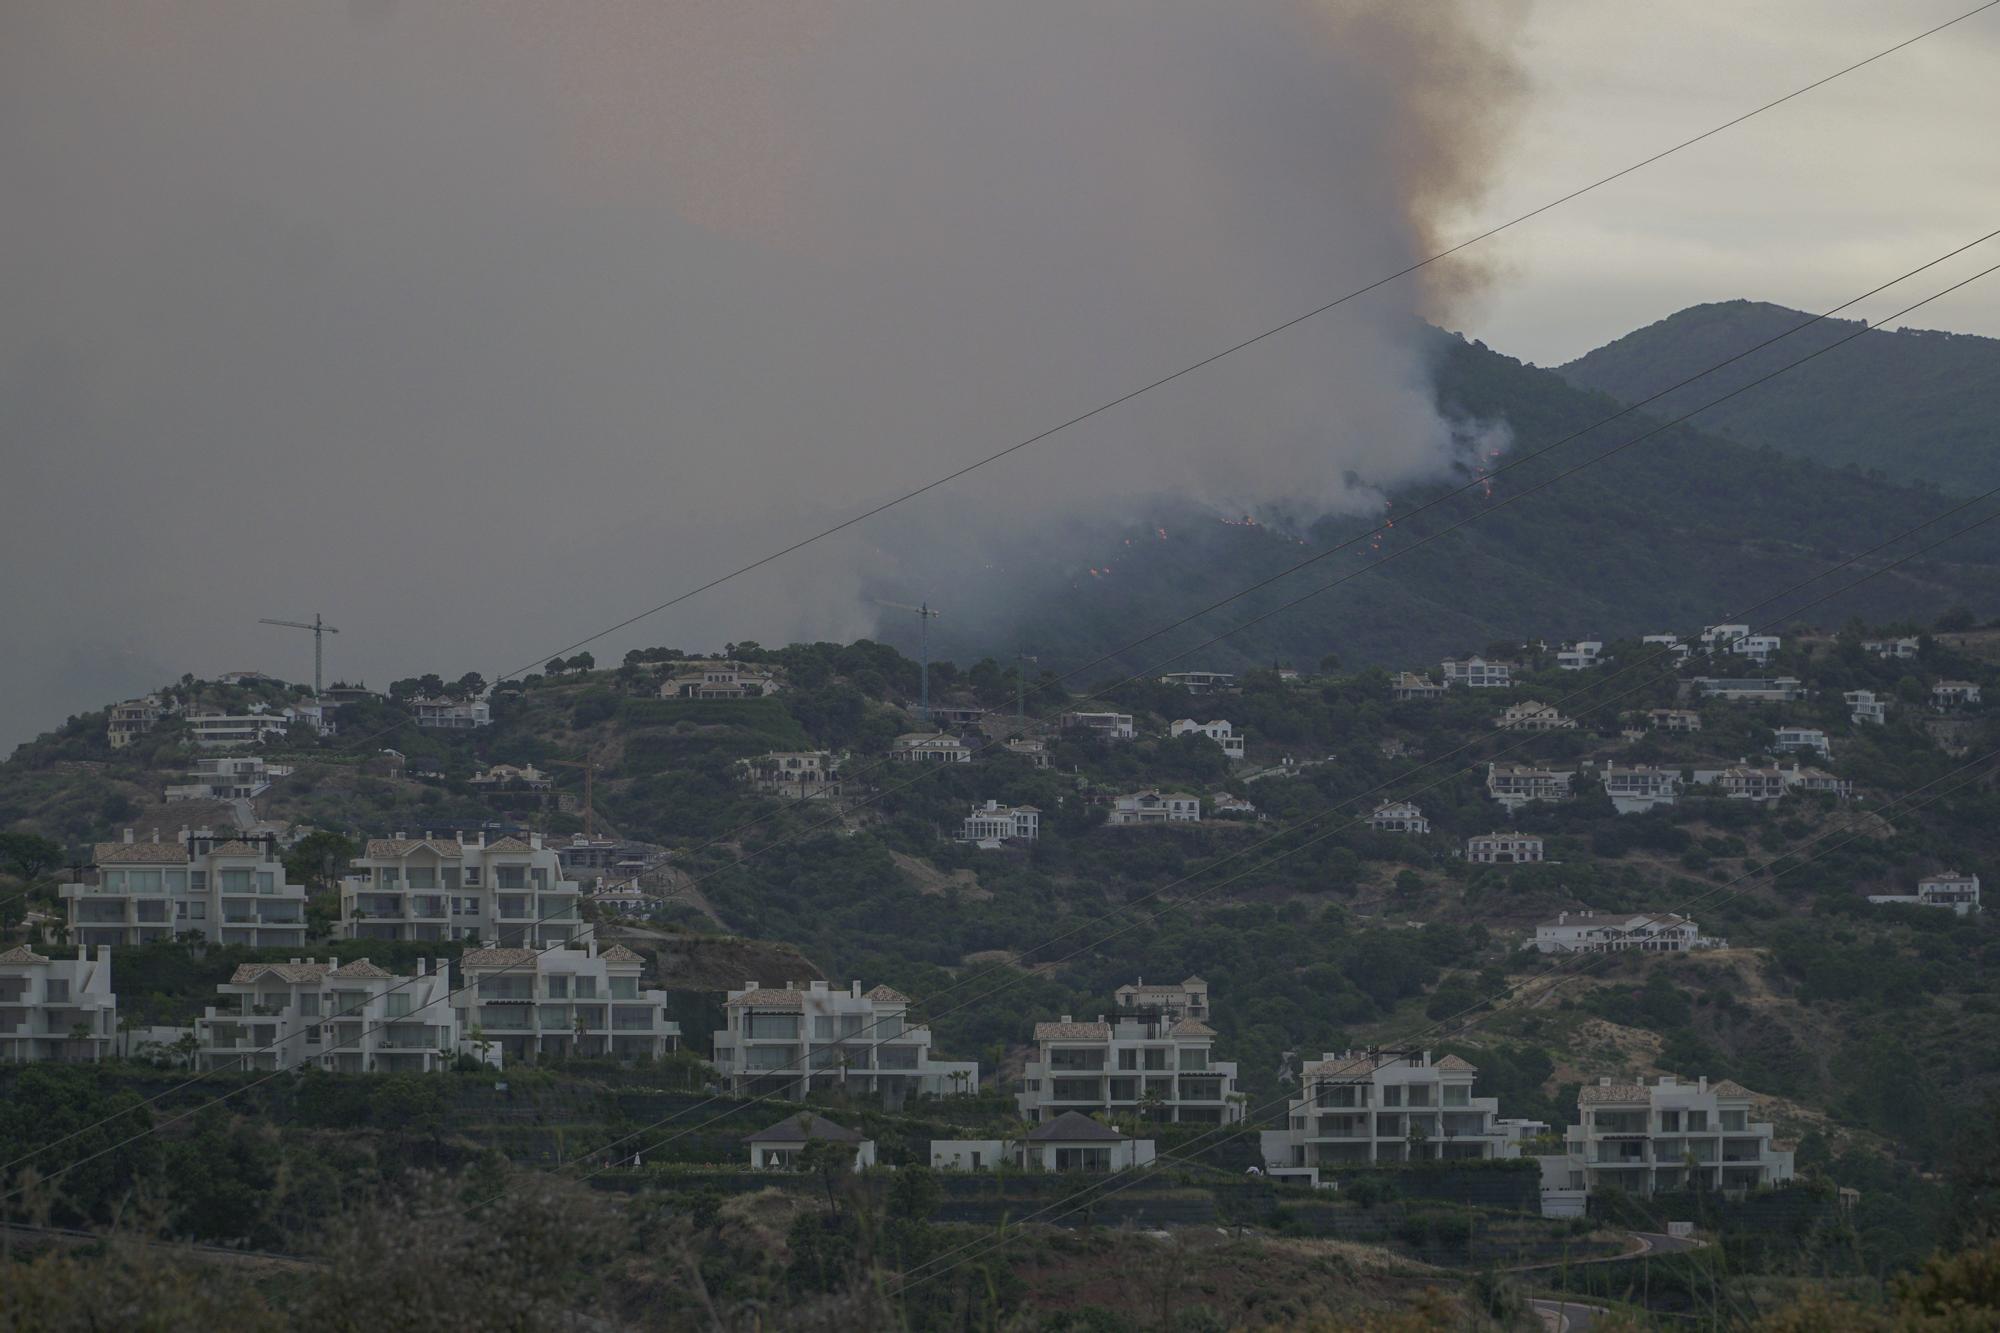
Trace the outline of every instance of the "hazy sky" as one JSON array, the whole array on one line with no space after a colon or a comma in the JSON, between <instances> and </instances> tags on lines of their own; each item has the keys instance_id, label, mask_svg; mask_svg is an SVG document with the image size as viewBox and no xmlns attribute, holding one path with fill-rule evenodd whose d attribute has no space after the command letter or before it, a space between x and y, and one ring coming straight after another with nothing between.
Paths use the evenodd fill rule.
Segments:
<instances>
[{"instance_id":1,"label":"hazy sky","mask_svg":"<svg viewBox=\"0 0 2000 1333\"><path fill-rule=\"evenodd\" d=\"M310 641L256 618L328 616L331 676L511 670L875 499L972 459L1402 264L1425 247L1541 201L1956 12L1952 3L1503 4L1050 0L1002 6L915 0L591 0L585 3L73 3L0 7L0 410L5 442L0 745L169 677L247 667L306 678ZM877 522L934 532L962 559L1026 513L1089 511L1166 488L1232 504L1351 505L1347 473L1384 486L1438 467L1465 426L1432 415L1406 327L1423 314L1534 361L1556 362L1693 302L1744 295L1806 307L1833 302L1997 224L2000 9L1535 222L1420 284L1402 284L982 474L947 527L922 504ZM850 634L866 626L870 532L667 613L596 648ZM2000 297L1981 289L1923 311L1925 324L2000 334Z\"/></svg>"}]
</instances>

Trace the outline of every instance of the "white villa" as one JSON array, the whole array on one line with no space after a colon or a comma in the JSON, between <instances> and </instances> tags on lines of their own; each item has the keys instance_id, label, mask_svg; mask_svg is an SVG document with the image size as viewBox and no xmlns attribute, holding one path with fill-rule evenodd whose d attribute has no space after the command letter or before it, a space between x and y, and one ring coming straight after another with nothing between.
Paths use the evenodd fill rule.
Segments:
<instances>
[{"instance_id":1,"label":"white villa","mask_svg":"<svg viewBox=\"0 0 2000 1333\"><path fill-rule=\"evenodd\" d=\"M160 719L170 711L157 695L149 695L138 699L130 700L113 705L109 711L107 726L107 740L110 747L115 749L128 747L139 737L152 731Z\"/></svg>"},{"instance_id":2,"label":"white villa","mask_svg":"<svg viewBox=\"0 0 2000 1333\"><path fill-rule=\"evenodd\" d=\"M798 800L827 799L841 795L841 763L830 751L808 751L804 752L773 752L740 761L758 790Z\"/></svg>"},{"instance_id":3,"label":"white villa","mask_svg":"<svg viewBox=\"0 0 2000 1333\"><path fill-rule=\"evenodd\" d=\"M1545 861L1544 841L1541 837L1514 832L1504 833L1496 832L1468 839L1465 856L1468 862L1483 864L1539 863Z\"/></svg>"},{"instance_id":4,"label":"white villa","mask_svg":"<svg viewBox=\"0 0 2000 1333\"><path fill-rule=\"evenodd\" d=\"M1577 724L1574 719L1565 718L1554 706L1541 702L1525 701L1506 708L1495 724L1501 730L1534 731L1574 730Z\"/></svg>"},{"instance_id":5,"label":"white villa","mask_svg":"<svg viewBox=\"0 0 2000 1333\"><path fill-rule=\"evenodd\" d=\"M1701 714L1694 710L1658 708L1647 712L1648 725L1655 730L1682 733L1692 733L1701 731Z\"/></svg>"},{"instance_id":6,"label":"white villa","mask_svg":"<svg viewBox=\"0 0 2000 1333\"><path fill-rule=\"evenodd\" d=\"M1490 762L1486 785L1489 795L1510 811L1534 801L1560 801L1570 799L1574 773L1535 768L1527 766Z\"/></svg>"},{"instance_id":7,"label":"white villa","mask_svg":"<svg viewBox=\"0 0 2000 1333\"><path fill-rule=\"evenodd\" d=\"M288 882L273 838L219 837L205 830L183 831L175 841L135 841L129 828L121 842L97 844L83 879L60 886L72 939L80 945L136 945L191 933L216 943L275 947L298 946L305 942L304 887Z\"/></svg>"},{"instance_id":8,"label":"white villa","mask_svg":"<svg viewBox=\"0 0 2000 1333\"><path fill-rule=\"evenodd\" d=\"M864 1093L879 1093L887 1107L898 1108L909 1095L946 1096L978 1090L977 1062L946 1062L932 1058L930 1028L908 1024L909 999L884 984L864 993L858 980L845 990L831 989L825 981L812 981L805 989L760 987L754 981L729 995L726 1005L727 1028L713 1033L713 1060L720 1084L732 1094L768 1094L801 1100L810 1092L844 1087Z\"/></svg>"},{"instance_id":9,"label":"white villa","mask_svg":"<svg viewBox=\"0 0 2000 1333\"><path fill-rule=\"evenodd\" d=\"M1888 700L1872 691L1863 689L1844 692L1843 698L1850 710L1851 719L1855 724L1883 725L1886 721Z\"/></svg>"},{"instance_id":10,"label":"white villa","mask_svg":"<svg viewBox=\"0 0 2000 1333\"><path fill-rule=\"evenodd\" d=\"M1738 764L1722 770L1716 783L1726 797L1761 803L1778 801L1785 795L1788 787L1786 770L1775 767L1752 766Z\"/></svg>"},{"instance_id":11,"label":"white villa","mask_svg":"<svg viewBox=\"0 0 2000 1333\"><path fill-rule=\"evenodd\" d=\"M1117 1012L1090 1022L1076 1022L1068 1015L1034 1025L1035 1053L1023 1068L1022 1091L1015 1096L1024 1120L1044 1124L1066 1112L1142 1114L1154 1120L1184 1123L1233 1123L1243 1115L1236 1093L1237 1064L1213 1059L1214 1030L1205 1022L1209 1009L1207 985L1197 976L1177 985L1132 984L1116 992Z\"/></svg>"},{"instance_id":12,"label":"white villa","mask_svg":"<svg viewBox=\"0 0 2000 1333\"><path fill-rule=\"evenodd\" d=\"M499 1063L567 1056L608 1056L619 1059L658 1058L678 1048L680 1026L667 1018L667 992L641 989L643 959L618 944L600 951L593 939L581 947L533 949L489 947L465 951L456 963L462 981L456 999L456 1021L468 1044L483 1059Z\"/></svg>"},{"instance_id":13,"label":"white villa","mask_svg":"<svg viewBox=\"0 0 2000 1333\"><path fill-rule=\"evenodd\" d=\"M1201 818L1201 802L1198 797L1184 793L1162 793L1151 789L1115 798L1107 820L1108 826L1119 827L1162 824L1177 822L1198 822Z\"/></svg>"},{"instance_id":14,"label":"white villa","mask_svg":"<svg viewBox=\"0 0 2000 1333\"><path fill-rule=\"evenodd\" d=\"M1449 687L1478 688L1505 688L1511 686L1512 664L1504 662L1490 662L1483 657L1472 656L1463 659L1447 658L1443 660L1441 666L1445 684Z\"/></svg>"},{"instance_id":15,"label":"white villa","mask_svg":"<svg viewBox=\"0 0 2000 1333\"><path fill-rule=\"evenodd\" d=\"M1693 920L1671 913L1598 913L1594 911L1561 912L1554 920L1537 925L1533 946L1541 953L1676 952L1727 947L1727 940L1702 936Z\"/></svg>"},{"instance_id":16,"label":"white villa","mask_svg":"<svg viewBox=\"0 0 2000 1333\"><path fill-rule=\"evenodd\" d=\"M468 780L471 785L499 788L507 788L517 785L532 790L542 790L552 786L552 780L549 774L531 764L520 766L498 763L479 770Z\"/></svg>"},{"instance_id":17,"label":"white villa","mask_svg":"<svg viewBox=\"0 0 2000 1333\"><path fill-rule=\"evenodd\" d=\"M341 885L341 932L344 938L418 941L470 939L513 947L543 947L588 939L592 930L579 914L580 885L566 876L556 849L544 845L541 834L488 840L483 831L452 835L369 839Z\"/></svg>"},{"instance_id":18,"label":"white villa","mask_svg":"<svg viewBox=\"0 0 2000 1333\"><path fill-rule=\"evenodd\" d=\"M186 773L189 782L167 786L164 790L165 801L254 799L268 790L275 779L288 776L294 771L291 766L270 764L256 756L197 758Z\"/></svg>"},{"instance_id":19,"label":"white villa","mask_svg":"<svg viewBox=\"0 0 2000 1333\"><path fill-rule=\"evenodd\" d=\"M413 975L400 977L364 959L343 963L306 958L283 963L241 963L227 982L217 985L218 1000L195 1023L199 1065L206 1070L276 1070L308 1065L335 1072L432 1072L447 1069L461 1047L461 1030L452 1006L445 963L418 959Z\"/></svg>"},{"instance_id":20,"label":"white villa","mask_svg":"<svg viewBox=\"0 0 2000 1333\"><path fill-rule=\"evenodd\" d=\"M268 739L283 739L296 715L292 709L269 711L261 705L254 705L251 712L239 715L208 709L194 709L184 714L193 741L199 748L226 748L260 743Z\"/></svg>"},{"instance_id":21,"label":"white villa","mask_svg":"<svg viewBox=\"0 0 2000 1333\"><path fill-rule=\"evenodd\" d=\"M1226 720L1213 720L1206 723L1184 718L1170 723L1170 736L1177 737L1192 733L1203 735L1216 742L1224 751L1227 758L1232 762L1241 761L1245 756L1245 738L1237 735L1231 723Z\"/></svg>"},{"instance_id":22,"label":"white villa","mask_svg":"<svg viewBox=\"0 0 2000 1333\"><path fill-rule=\"evenodd\" d=\"M957 736L941 732L907 733L897 737L890 751L890 758L899 762L918 763L970 763L973 757L973 749Z\"/></svg>"},{"instance_id":23,"label":"white villa","mask_svg":"<svg viewBox=\"0 0 2000 1333\"><path fill-rule=\"evenodd\" d=\"M1448 688L1433 681L1429 677L1402 670L1391 679L1391 694L1393 699L1401 701L1406 700L1432 701L1443 698Z\"/></svg>"},{"instance_id":24,"label":"white villa","mask_svg":"<svg viewBox=\"0 0 2000 1333\"><path fill-rule=\"evenodd\" d=\"M1733 701L1768 702L1789 702L1804 698L1804 691L1798 677L1782 677L1770 679L1754 678L1722 678L1698 677L1692 682L1702 697Z\"/></svg>"},{"instance_id":25,"label":"white villa","mask_svg":"<svg viewBox=\"0 0 2000 1333\"><path fill-rule=\"evenodd\" d=\"M1568 1188L1594 1191L1611 1185L1642 1198L1659 1191L1699 1188L1730 1193L1787 1183L1794 1175L1793 1152L1776 1144L1771 1123L1750 1121L1752 1094L1734 1081L1684 1083L1665 1074L1654 1085L1617 1083L1606 1077L1579 1093L1581 1123L1567 1129L1567 1161L1561 1164ZM1550 1163L1560 1159L1545 1159L1545 1184Z\"/></svg>"},{"instance_id":26,"label":"white villa","mask_svg":"<svg viewBox=\"0 0 2000 1333\"><path fill-rule=\"evenodd\" d=\"M1518 1156L1520 1133L1511 1123L1499 1119L1497 1099L1472 1095L1477 1068L1454 1054L1435 1059L1428 1051L1327 1053L1301 1072L1301 1094L1290 1102L1287 1127L1260 1133L1261 1154L1269 1176L1320 1186L1322 1167L1442 1160L1480 1160Z\"/></svg>"},{"instance_id":27,"label":"white villa","mask_svg":"<svg viewBox=\"0 0 2000 1333\"><path fill-rule=\"evenodd\" d=\"M1790 790L1829 794L1841 800L1850 799L1853 793L1853 784L1851 780L1839 777L1821 768L1796 766L1785 772L1786 787Z\"/></svg>"},{"instance_id":28,"label":"white villa","mask_svg":"<svg viewBox=\"0 0 2000 1333\"><path fill-rule=\"evenodd\" d=\"M1002 746L1008 753L1027 760L1034 768L1045 769L1051 766L1052 759L1045 742L1039 739L1023 738L1006 740Z\"/></svg>"},{"instance_id":29,"label":"white villa","mask_svg":"<svg viewBox=\"0 0 2000 1333\"><path fill-rule=\"evenodd\" d=\"M1920 641L1914 635L1900 638L1864 641L1863 646L1865 650L1885 658L1896 659L1910 659L1918 656L1920 649Z\"/></svg>"},{"instance_id":30,"label":"white villa","mask_svg":"<svg viewBox=\"0 0 2000 1333\"><path fill-rule=\"evenodd\" d=\"M1602 656L1604 645L1602 641L1580 641L1564 645L1556 654L1558 669L1572 671L1588 669L1599 664Z\"/></svg>"},{"instance_id":31,"label":"white villa","mask_svg":"<svg viewBox=\"0 0 2000 1333\"><path fill-rule=\"evenodd\" d=\"M798 1160L809 1142L816 1140L846 1145L853 1150L852 1170L861 1171L876 1165L876 1144L858 1131L840 1125L812 1112L799 1112L745 1138L751 1169L759 1171L792 1171L798 1168Z\"/></svg>"},{"instance_id":32,"label":"white villa","mask_svg":"<svg viewBox=\"0 0 2000 1333\"><path fill-rule=\"evenodd\" d=\"M462 700L444 697L415 696L408 703L417 726L448 730L469 730L490 725L492 720L490 704L484 699Z\"/></svg>"},{"instance_id":33,"label":"white villa","mask_svg":"<svg viewBox=\"0 0 2000 1333\"><path fill-rule=\"evenodd\" d=\"M1831 757L1830 740L1823 729L1786 726L1776 729L1771 747L1773 753L1810 752L1825 760Z\"/></svg>"},{"instance_id":34,"label":"white villa","mask_svg":"<svg viewBox=\"0 0 2000 1333\"><path fill-rule=\"evenodd\" d=\"M1430 833L1430 823L1419 807L1409 801L1383 803L1376 807L1367 820L1369 827L1381 831L1426 834Z\"/></svg>"},{"instance_id":35,"label":"white villa","mask_svg":"<svg viewBox=\"0 0 2000 1333\"><path fill-rule=\"evenodd\" d=\"M1870 904L1902 904L1946 908L1961 916L1967 916L1980 912L1980 882L1977 874L1967 874L1952 870L1920 880L1915 895L1869 895Z\"/></svg>"},{"instance_id":36,"label":"white villa","mask_svg":"<svg viewBox=\"0 0 2000 1333\"><path fill-rule=\"evenodd\" d=\"M1237 676L1233 673L1202 671L1185 671L1165 674L1159 677L1160 684L1183 687L1191 694L1210 693L1234 689L1237 685Z\"/></svg>"},{"instance_id":37,"label":"white villa","mask_svg":"<svg viewBox=\"0 0 2000 1333\"><path fill-rule=\"evenodd\" d=\"M1974 682L1959 680L1941 680L1932 687L1931 695L1934 706L1941 710L1950 710L1981 703L1981 686Z\"/></svg>"},{"instance_id":38,"label":"white villa","mask_svg":"<svg viewBox=\"0 0 2000 1333\"><path fill-rule=\"evenodd\" d=\"M0 951L0 1060L14 1062L103 1060L117 1034L116 999L112 984L110 948L79 946L77 959L53 960L22 946Z\"/></svg>"},{"instance_id":39,"label":"white villa","mask_svg":"<svg viewBox=\"0 0 2000 1333\"><path fill-rule=\"evenodd\" d=\"M1078 1112L1067 1112L1034 1127L1024 1138L1015 1140L931 1140L930 1155L932 1168L944 1170L994 1170L1004 1165L1029 1170L1071 1173L1110 1173L1147 1165L1155 1159L1155 1140L1134 1138Z\"/></svg>"},{"instance_id":40,"label":"white villa","mask_svg":"<svg viewBox=\"0 0 2000 1333\"><path fill-rule=\"evenodd\" d=\"M1645 645L1663 647L1674 656L1677 661L1685 661L1691 652L1691 646L1677 635L1668 633L1642 635L1641 643Z\"/></svg>"},{"instance_id":41,"label":"white villa","mask_svg":"<svg viewBox=\"0 0 2000 1333\"><path fill-rule=\"evenodd\" d=\"M1030 806L1006 807L991 799L974 806L964 822L959 840L988 849L997 849L1008 841L1034 841L1038 839L1040 809Z\"/></svg>"},{"instance_id":42,"label":"white villa","mask_svg":"<svg viewBox=\"0 0 2000 1333\"><path fill-rule=\"evenodd\" d=\"M1680 780L1679 770L1642 765L1621 765L1613 763L1605 766L1601 775L1604 788L1618 814L1643 813L1659 806L1671 806L1677 802Z\"/></svg>"},{"instance_id":43,"label":"white villa","mask_svg":"<svg viewBox=\"0 0 2000 1333\"><path fill-rule=\"evenodd\" d=\"M1101 740L1112 741L1133 740L1136 735L1133 715L1111 712L1069 712L1062 715L1061 726L1063 730L1085 730L1095 733Z\"/></svg>"},{"instance_id":44,"label":"white villa","mask_svg":"<svg viewBox=\"0 0 2000 1333\"><path fill-rule=\"evenodd\" d=\"M658 688L658 697L665 699L727 700L760 697L780 692L785 687L775 673L731 661L697 661L679 663L680 671L664 680Z\"/></svg>"}]
</instances>

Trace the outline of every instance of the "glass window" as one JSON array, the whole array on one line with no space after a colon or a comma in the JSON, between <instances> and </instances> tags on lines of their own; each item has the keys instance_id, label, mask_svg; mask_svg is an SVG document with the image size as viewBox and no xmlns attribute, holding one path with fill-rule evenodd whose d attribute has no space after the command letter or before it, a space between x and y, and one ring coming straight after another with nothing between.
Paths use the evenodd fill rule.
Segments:
<instances>
[{"instance_id":1,"label":"glass window","mask_svg":"<svg viewBox=\"0 0 2000 1333\"><path fill-rule=\"evenodd\" d=\"M481 868L476 866L465 867L464 874L464 883L466 887L472 888L479 887L481 883Z\"/></svg>"},{"instance_id":2,"label":"glass window","mask_svg":"<svg viewBox=\"0 0 2000 1333\"><path fill-rule=\"evenodd\" d=\"M256 876L257 894L267 896L274 893L276 886L275 873L271 871L257 871Z\"/></svg>"},{"instance_id":3,"label":"glass window","mask_svg":"<svg viewBox=\"0 0 2000 1333\"><path fill-rule=\"evenodd\" d=\"M134 870L129 873L128 883L131 891L137 893L160 893L162 888L162 872L157 870Z\"/></svg>"},{"instance_id":4,"label":"glass window","mask_svg":"<svg viewBox=\"0 0 2000 1333\"><path fill-rule=\"evenodd\" d=\"M301 992L298 996L298 1009L302 1017L318 1017L320 1010L320 997L317 992Z\"/></svg>"},{"instance_id":5,"label":"glass window","mask_svg":"<svg viewBox=\"0 0 2000 1333\"><path fill-rule=\"evenodd\" d=\"M752 1013L746 1015L746 1036L759 1039L788 1039L798 1037L798 1017L788 1014Z\"/></svg>"},{"instance_id":6,"label":"glass window","mask_svg":"<svg viewBox=\"0 0 2000 1333\"><path fill-rule=\"evenodd\" d=\"M559 999L567 998L569 990L569 977L565 975L551 975L546 978L547 992L549 997Z\"/></svg>"},{"instance_id":7,"label":"glass window","mask_svg":"<svg viewBox=\"0 0 2000 1333\"><path fill-rule=\"evenodd\" d=\"M496 881L499 887L505 889L520 889L526 887L525 867L518 865L501 865L496 868Z\"/></svg>"},{"instance_id":8,"label":"glass window","mask_svg":"<svg viewBox=\"0 0 2000 1333\"><path fill-rule=\"evenodd\" d=\"M247 894L253 891L252 871L248 868L226 868L218 872L220 887L225 894Z\"/></svg>"},{"instance_id":9,"label":"glass window","mask_svg":"<svg viewBox=\"0 0 2000 1333\"><path fill-rule=\"evenodd\" d=\"M1402 1095L1404 1091L1400 1085L1388 1085L1383 1088L1381 1104L1386 1107L1400 1107L1403 1103Z\"/></svg>"},{"instance_id":10,"label":"glass window","mask_svg":"<svg viewBox=\"0 0 2000 1333\"><path fill-rule=\"evenodd\" d=\"M568 1007L564 1005L539 1005L540 1025L545 1030L567 1030L571 1024Z\"/></svg>"},{"instance_id":11,"label":"glass window","mask_svg":"<svg viewBox=\"0 0 2000 1333\"><path fill-rule=\"evenodd\" d=\"M631 977L611 977L609 981L611 996L615 999L636 999L638 995L638 979Z\"/></svg>"},{"instance_id":12,"label":"glass window","mask_svg":"<svg viewBox=\"0 0 2000 1333\"><path fill-rule=\"evenodd\" d=\"M187 884L187 872L182 870L169 870L164 873L164 882L166 890L171 893L177 893L184 892Z\"/></svg>"},{"instance_id":13,"label":"glass window","mask_svg":"<svg viewBox=\"0 0 2000 1333\"><path fill-rule=\"evenodd\" d=\"M840 1029L842 1037L852 1037L862 1035L864 1022L863 1016L858 1014L842 1014L840 1018Z\"/></svg>"},{"instance_id":14,"label":"glass window","mask_svg":"<svg viewBox=\"0 0 2000 1333\"><path fill-rule=\"evenodd\" d=\"M575 996L580 999L593 999L597 997L596 979L594 977L578 976L575 980Z\"/></svg>"},{"instance_id":15,"label":"glass window","mask_svg":"<svg viewBox=\"0 0 2000 1333\"><path fill-rule=\"evenodd\" d=\"M408 885L411 889L426 890L436 887L436 870L431 866L410 866L407 872Z\"/></svg>"},{"instance_id":16,"label":"glass window","mask_svg":"<svg viewBox=\"0 0 2000 1333\"><path fill-rule=\"evenodd\" d=\"M834 1017L830 1015L816 1015L813 1020L813 1035L816 1040L833 1040L836 1035L836 1025Z\"/></svg>"},{"instance_id":17,"label":"glass window","mask_svg":"<svg viewBox=\"0 0 2000 1333\"><path fill-rule=\"evenodd\" d=\"M194 900L191 904L191 919L196 920L206 920L206 901Z\"/></svg>"},{"instance_id":18,"label":"glass window","mask_svg":"<svg viewBox=\"0 0 2000 1333\"><path fill-rule=\"evenodd\" d=\"M196 893L203 893L207 891L208 885L207 871L189 871L190 891Z\"/></svg>"}]
</instances>

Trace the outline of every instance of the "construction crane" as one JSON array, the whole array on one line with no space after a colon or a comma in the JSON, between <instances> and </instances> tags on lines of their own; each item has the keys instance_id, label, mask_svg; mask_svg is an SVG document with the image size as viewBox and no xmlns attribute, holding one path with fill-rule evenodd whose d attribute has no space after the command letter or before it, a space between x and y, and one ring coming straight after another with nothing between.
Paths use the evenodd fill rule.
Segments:
<instances>
[{"instance_id":1,"label":"construction crane","mask_svg":"<svg viewBox=\"0 0 2000 1333\"><path fill-rule=\"evenodd\" d=\"M585 775L584 828L586 837L594 838L594 774L596 766L594 760L586 759L581 761L548 760L549 765L582 769Z\"/></svg>"},{"instance_id":2,"label":"construction crane","mask_svg":"<svg viewBox=\"0 0 2000 1333\"><path fill-rule=\"evenodd\" d=\"M877 600L878 604L891 609L903 611L918 615L920 624L921 688L919 714L920 722L926 727L931 726L931 711L929 703L928 676L929 663L928 644L928 620L941 616L941 612L929 608L927 603L916 606Z\"/></svg>"},{"instance_id":3,"label":"construction crane","mask_svg":"<svg viewBox=\"0 0 2000 1333\"><path fill-rule=\"evenodd\" d=\"M319 614L315 613L314 621L310 623L279 619L261 618L258 623L311 631L315 636L314 655L314 695L316 700L322 691L323 635L327 633L339 633L337 628L324 624Z\"/></svg>"}]
</instances>

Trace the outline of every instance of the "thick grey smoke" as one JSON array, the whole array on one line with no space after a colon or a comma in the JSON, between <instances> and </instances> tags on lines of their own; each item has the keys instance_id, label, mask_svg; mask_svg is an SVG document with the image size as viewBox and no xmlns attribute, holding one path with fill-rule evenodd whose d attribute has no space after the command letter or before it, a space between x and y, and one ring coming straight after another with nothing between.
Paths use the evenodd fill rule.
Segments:
<instances>
[{"instance_id":1,"label":"thick grey smoke","mask_svg":"<svg viewBox=\"0 0 2000 1333\"><path fill-rule=\"evenodd\" d=\"M1488 5L1101 0L996 5L930 0L600 0L591 4L15 5L0 15L0 386L7 468L0 743L169 676L251 666L304 679L311 644L256 618L328 616L334 675L511 670L723 570L1409 262L1483 183L1518 93L1503 20ZM958 542L1172 492L1234 506L1338 507L1438 467L1450 448L1413 347L1413 316L1446 312L1457 266L1379 292L976 475L951 500ZM859 596L881 537L934 523L923 502L596 645L601 658L633 645L851 634L873 619Z\"/></svg>"}]
</instances>

